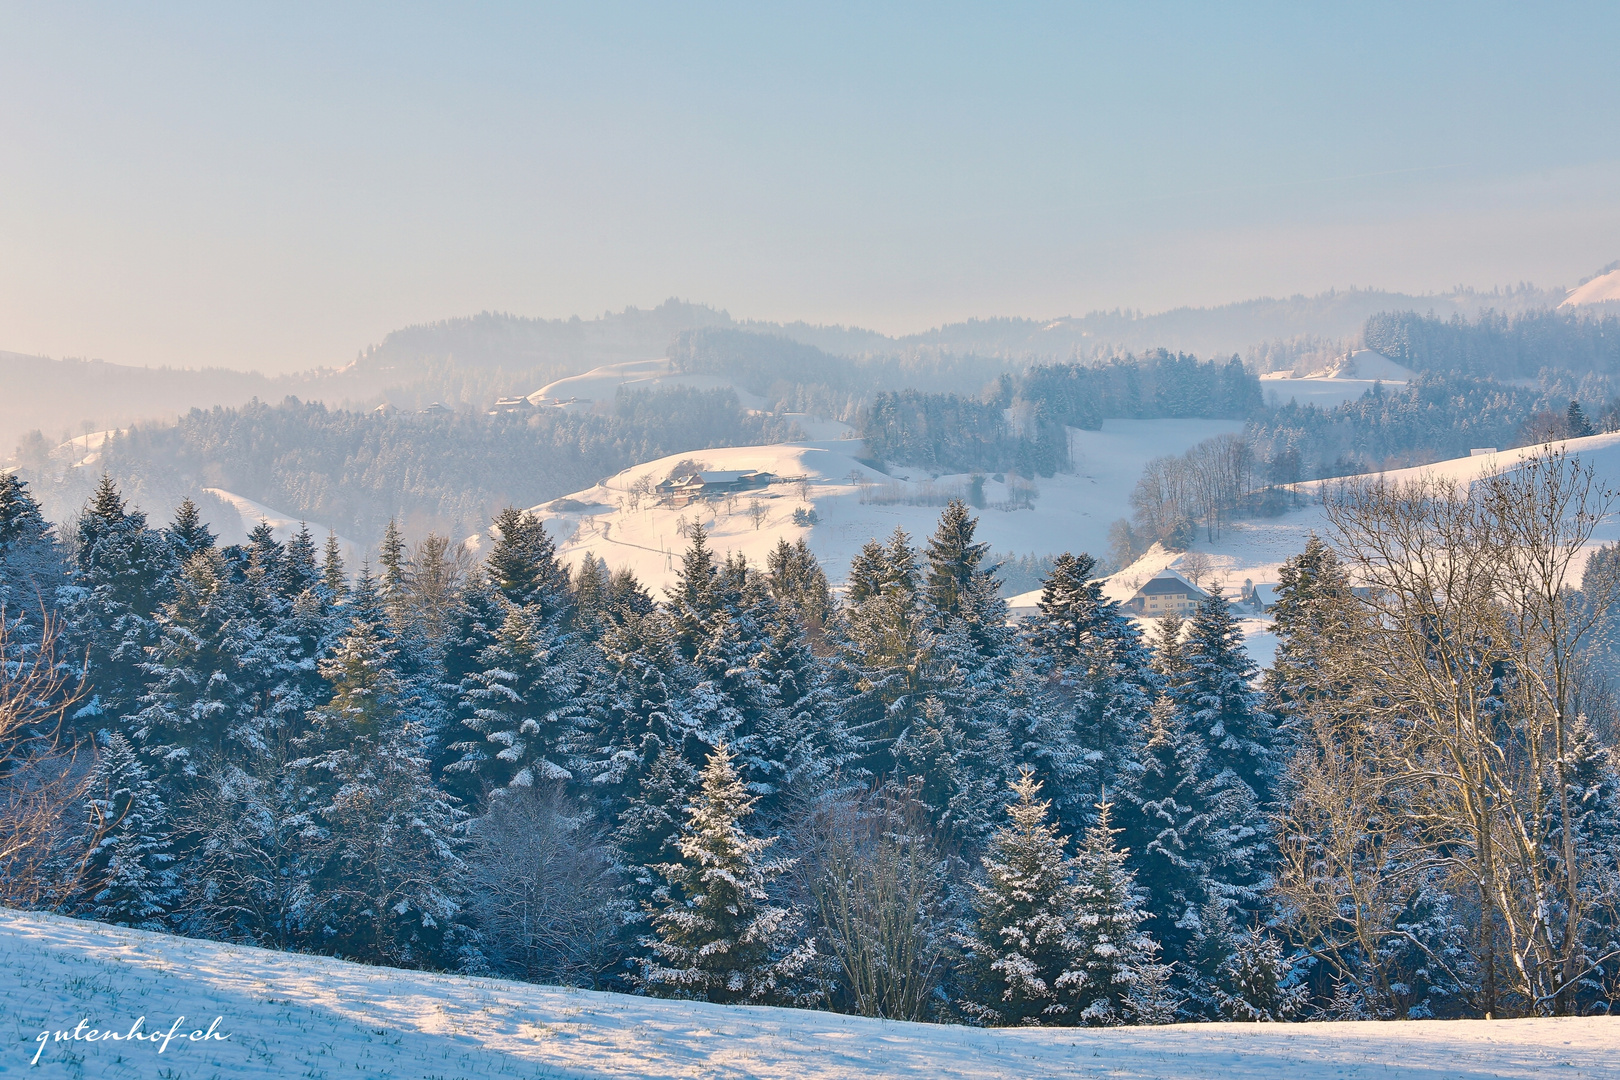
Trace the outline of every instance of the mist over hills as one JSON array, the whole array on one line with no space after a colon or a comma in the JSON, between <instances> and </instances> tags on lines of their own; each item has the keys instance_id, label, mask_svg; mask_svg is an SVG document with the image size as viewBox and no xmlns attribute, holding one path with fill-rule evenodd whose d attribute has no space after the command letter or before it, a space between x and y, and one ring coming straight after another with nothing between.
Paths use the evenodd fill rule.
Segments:
<instances>
[{"instance_id":1,"label":"mist over hills","mask_svg":"<svg viewBox=\"0 0 1620 1080\"><path fill-rule=\"evenodd\" d=\"M705 328L723 328L786 338L830 354L856 358L929 350L1015 360L1090 359L1160 347L1205 356L1240 354L1262 343L1308 336L1330 339L1354 338L1369 315L1403 310L1472 317L1490 309L1504 314L1557 306L1567 290L1524 285L1488 291L1460 288L1442 294L1416 295L1376 289L1333 290L1318 295L1252 299L1214 307L1181 307L1158 313L1118 310L1046 319L1019 317L974 318L907 335L890 336L865 328L734 319L727 311L673 298L652 309L628 308L588 320L531 318L492 312L403 328L362 353L354 366L401 376L447 361L513 371L588 367L664 355L675 335Z\"/></svg>"},{"instance_id":2,"label":"mist over hills","mask_svg":"<svg viewBox=\"0 0 1620 1080\"><path fill-rule=\"evenodd\" d=\"M450 405L482 403L506 393L526 393L547 381L607 364L667 355L678 335L704 329L724 329L790 340L834 356L860 358L950 354L1000 360L986 371L1044 360L1088 360L1160 347L1206 357L1239 353L1262 370L1289 366L1302 352L1335 348L1357 335L1369 315L1404 310L1471 317L1489 309L1503 314L1557 306L1566 291L1519 286L1487 291L1462 288L1425 296L1373 289L1336 290L1312 296L1261 298L1209 308L1182 307L1159 313L1116 311L1046 319L1016 317L972 319L897 337L858 327L736 319L724 309L672 298L651 309L630 307L593 318L533 318L494 312L403 327L362 351L349 366L273 377L221 367L194 369L136 367L100 359L53 359L0 351L0 381L9 391L0 402L0 447L8 451L31 429L48 442L140 421L169 421L192 408L279 400L286 396L363 409L385 400L409 409L440 400Z\"/></svg>"}]
</instances>

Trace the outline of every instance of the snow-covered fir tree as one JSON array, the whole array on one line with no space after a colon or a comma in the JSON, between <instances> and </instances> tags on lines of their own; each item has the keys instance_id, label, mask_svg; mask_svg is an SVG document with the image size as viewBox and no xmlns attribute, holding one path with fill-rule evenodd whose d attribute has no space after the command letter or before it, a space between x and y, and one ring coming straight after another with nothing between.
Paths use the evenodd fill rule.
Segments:
<instances>
[{"instance_id":1,"label":"snow-covered fir tree","mask_svg":"<svg viewBox=\"0 0 1620 1080\"><path fill-rule=\"evenodd\" d=\"M120 733L112 733L102 747L90 780L90 796L86 805L88 849L82 868L72 869L84 897L83 910L98 920L147 929L160 929L177 896L168 814L157 788L129 742Z\"/></svg>"},{"instance_id":2,"label":"snow-covered fir tree","mask_svg":"<svg viewBox=\"0 0 1620 1080\"><path fill-rule=\"evenodd\" d=\"M652 994L729 1003L809 1003L814 991L802 984L816 953L814 939L801 940L802 917L771 902L766 886L787 867L764 857L773 840L749 836L743 824L757 800L746 791L733 766L732 752L722 744L711 754L678 843L679 859L656 867L666 883L653 898L652 935L645 941L651 955L642 960L639 981Z\"/></svg>"},{"instance_id":3,"label":"snow-covered fir tree","mask_svg":"<svg viewBox=\"0 0 1620 1080\"><path fill-rule=\"evenodd\" d=\"M1137 630L1116 602L1104 598L1091 556L1060 554L1044 583L1037 616L1027 622L1022 633L1046 690L1044 705L1031 711L1033 723L1021 733L1020 756L1031 762L1052 791L1062 827L1077 834L1092 823L1095 808L1107 791L1118 792L1134 783L1149 707L1156 689L1148 653Z\"/></svg>"},{"instance_id":4,"label":"snow-covered fir tree","mask_svg":"<svg viewBox=\"0 0 1620 1080\"><path fill-rule=\"evenodd\" d=\"M8 654L0 657L0 664L20 664L32 659L42 642L44 622L56 609L58 588L66 582L66 566L52 530L24 481L13 472L0 472L0 614L6 621Z\"/></svg>"},{"instance_id":5,"label":"snow-covered fir tree","mask_svg":"<svg viewBox=\"0 0 1620 1080\"><path fill-rule=\"evenodd\" d=\"M142 665L146 647L154 643L158 632L152 616L167 599L174 562L169 545L158 531L148 528L145 514L127 506L112 481L105 475L78 520L73 582L57 591L71 632L68 644L73 655L83 657L93 692L75 714L79 731L102 730L133 709L144 689Z\"/></svg>"},{"instance_id":6,"label":"snow-covered fir tree","mask_svg":"<svg viewBox=\"0 0 1620 1080\"><path fill-rule=\"evenodd\" d=\"M1318 700L1349 696L1351 688L1334 675L1333 652L1346 635L1355 632L1356 615L1350 582L1338 557L1314 532L1307 539L1304 551L1284 561L1279 571L1277 599L1271 610L1277 643L1273 664L1264 674L1265 706L1277 718L1285 741L1301 709Z\"/></svg>"},{"instance_id":7,"label":"snow-covered fir tree","mask_svg":"<svg viewBox=\"0 0 1620 1080\"><path fill-rule=\"evenodd\" d=\"M859 757L859 767L872 775L889 776L895 769L894 742L923 715L923 701L927 694L925 672L934 638L926 608L919 595L915 552L906 533L897 528L886 546L871 544L862 550L862 558L870 557L868 584L860 587L861 600L855 600L856 582L851 585L851 603L844 635L838 642L841 664L847 673L849 693L841 708Z\"/></svg>"},{"instance_id":8,"label":"snow-covered fir tree","mask_svg":"<svg viewBox=\"0 0 1620 1080\"><path fill-rule=\"evenodd\" d=\"M1049 818L1050 802L1036 799L1041 787L1027 767L1011 787L1018 799L1005 807L1010 823L994 832L982 861L985 879L973 885L974 930L963 940L971 961L972 994L961 1002L962 1011L977 1022L989 1024L1078 1024L1085 1002L1077 992L1082 959L1076 927L1079 913L1075 863L1066 850L1067 840Z\"/></svg>"},{"instance_id":9,"label":"snow-covered fir tree","mask_svg":"<svg viewBox=\"0 0 1620 1080\"><path fill-rule=\"evenodd\" d=\"M1170 693L1205 742L1213 772L1229 769L1249 786L1261 804L1269 798L1277 766L1273 759L1274 719L1264 708L1262 692L1255 687L1259 670L1243 646L1242 632L1218 584L1200 601L1188 625L1175 662L1180 669L1168 677Z\"/></svg>"},{"instance_id":10,"label":"snow-covered fir tree","mask_svg":"<svg viewBox=\"0 0 1620 1080\"><path fill-rule=\"evenodd\" d=\"M1164 966L1158 961L1159 945L1141 928L1147 917L1134 873L1127 865L1127 852L1114 844L1119 831L1111 825L1111 804L1103 803L1099 808L1096 823L1087 830L1075 860L1075 931L1078 962L1069 980L1083 1022L1095 1025L1117 1024L1137 1019L1153 1023L1167 1019Z\"/></svg>"},{"instance_id":11,"label":"snow-covered fir tree","mask_svg":"<svg viewBox=\"0 0 1620 1080\"><path fill-rule=\"evenodd\" d=\"M430 779L421 725L405 711L390 654L372 621L357 618L319 669L330 686L330 701L310 712L310 729L296 744L303 755L288 766L298 778L301 830L308 854L313 924L321 928L317 946L341 955L399 964L453 963L464 939L459 924L464 872L456 826L467 814Z\"/></svg>"}]
</instances>

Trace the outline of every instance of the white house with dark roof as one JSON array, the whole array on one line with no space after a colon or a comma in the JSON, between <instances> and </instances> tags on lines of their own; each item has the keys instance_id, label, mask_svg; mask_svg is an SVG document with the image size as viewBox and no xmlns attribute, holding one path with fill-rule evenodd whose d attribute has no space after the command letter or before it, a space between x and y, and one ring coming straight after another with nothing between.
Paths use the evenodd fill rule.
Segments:
<instances>
[{"instance_id":1,"label":"white house with dark roof","mask_svg":"<svg viewBox=\"0 0 1620 1080\"><path fill-rule=\"evenodd\" d=\"M1198 603L1207 597L1207 593L1172 569L1166 568L1143 584L1130 599L1122 605L1125 609L1146 617L1155 617L1173 613L1184 616L1192 614Z\"/></svg>"}]
</instances>

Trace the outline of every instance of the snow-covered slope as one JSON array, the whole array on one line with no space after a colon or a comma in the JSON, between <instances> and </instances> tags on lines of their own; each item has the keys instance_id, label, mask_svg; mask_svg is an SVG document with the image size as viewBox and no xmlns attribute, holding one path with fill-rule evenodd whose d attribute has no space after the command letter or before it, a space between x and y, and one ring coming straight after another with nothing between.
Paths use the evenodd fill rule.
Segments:
<instances>
[{"instance_id":1,"label":"snow-covered slope","mask_svg":"<svg viewBox=\"0 0 1620 1080\"><path fill-rule=\"evenodd\" d=\"M1184 569L1198 559L1207 565L1199 580L1206 587L1219 583L1228 597L1236 600L1247 582L1263 588L1276 585L1281 563L1302 550L1310 533L1328 536L1326 516L1320 501L1321 488L1337 481L1313 481L1299 485L1300 506L1276 518L1233 522L1211 543L1200 538L1189 552L1171 552L1156 544L1136 562L1104 580L1104 595L1121 602L1128 600L1144 582L1166 568ZM1446 461L1382 474L1390 483L1425 476L1441 477L1465 484L1493 469L1507 470L1542 448L1527 447ZM1590 466L1607 486L1620 489L1620 432L1557 442ZM1262 668L1270 665L1277 645L1270 619L1243 607L1238 610L1246 650ZM1587 550L1620 539L1620 515L1612 515L1599 525ZM1036 590L1010 598L1009 607L1015 616L1034 615L1041 591ZM1136 622L1150 632L1157 619L1142 618Z\"/></svg>"},{"instance_id":2,"label":"snow-covered slope","mask_svg":"<svg viewBox=\"0 0 1620 1080\"><path fill-rule=\"evenodd\" d=\"M1605 1018L1514 1021L1212 1025L1101 1029L986 1029L887 1022L819 1012L685 1003L397 970L163 936L50 916L0 911L0 1003L8 1045L0 1055L0 1073L60 1077L270 1080L285 1077L563 1077L863 1080L876 1077L937 1078L1109 1077L1130 1080L1213 1077L1254 1080L1317 1076L1359 1080L1526 1078L1553 1076L1575 1080L1611 1076L1620 1022ZM143 1041L38 1041L41 1032L128 1032L138 1017L144 1032L181 1032L164 1047ZM207 1032L217 1016L214 1039L191 1041L190 1032Z\"/></svg>"},{"instance_id":3,"label":"snow-covered slope","mask_svg":"<svg viewBox=\"0 0 1620 1080\"><path fill-rule=\"evenodd\" d=\"M736 393L740 404L747 409L762 409L766 406L762 399L727 380L715 376L673 373L668 359L652 359L601 366L581 374L551 382L528 396L536 406L559 402L563 408L589 408L599 402L612 402L620 387L639 390L668 388L679 386L703 390L730 389Z\"/></svg>"},{"instance_id":4,"label":"snow-covered slope","mask_svg":"<svg viewBox=\"0 0 1620 1080\"><path fill-rule=\"evenodd\" d=\"M1571 307L1620 301L1620 268L1593 278L1582 285L1572 290L1560 306Z\"/></svg>"},{"instance_id":5,"label":"snow-covered slope","mask_svg":"<svg viewBox=\"0 0 1620 1080\"><path fill-rule=\"evenodd\" d=\"M1267 404L1282 405L1294 400L1302 405L1314 404L1326 409L1359 398L1378 383L1393 387L1402 387L1416 374L1385 356L1370 350L1360 350L1345 357L1325 370L1305 375L1295 375L1290 372L1272 372L1260 376L1260 384Z\"/></svg>"},{"instance_id":6,"label":"snow-covered slope","mask_svg":"<svg viewBox=\"0 0 1620 1080\"><path fill-rule=\"evenodd\" d=\"M834 582L842 579L852 558L866 540L886 537L899 526L921 541L932 532L947 498L970 496L970 476L935 476L897 467L887 476L860 462L864 445L856 439L771 446L714 449L667 457L626 470L594 487L534 508L551 530L565 559L574 563L588 551L615 568L628 567L654 591L672 586L685 545L682 523L702 522L717 552L738 551L760 566L779 538L805 538ZM995 550L1050 554L1067 551L1107 552L1109 525L1130 513L1129 496L1148 458L1182 452L1206 437L1243 428L1240 421L1178 420L1110 421L1099 432L1071 431L1071 445L1076 472L1036 481L1030 508L1010 509L1017 498L1008 478L984 478L978 536ZM683 507L663 506L657 498L632 496L637 481L662 482L680 462L692 460L714 470L767 471L777 478L768 488L741 493L733 501L706 501ZM815 513L815 524L794 524L794 510Z\"/></svg>"},{"instance_id":7,"label":"snow-covered slope","mask_svg":"<svg viewBox=\"0 0 1620 1080\"><path fill-rule=\"evenodd\" d=\"M1302 551L1309 534L1329 535L1325 512L1319 500L1322 488L1337 481L1314 481L1299 485L1302 505L1276 518L1239 521L1226 526L1221 536L1211 543L1200 538L1190 553L1170 553L1157 545L1135 563L1106 579L1104 593L1123 602L1146 580L1168 566L1185 567L1190 559L1200 558L1208 565L1202 584L1220 583L1229 597L1237 595L1246 580L1260 586L1276 583L1281 562ZM1382 474L1389 483L1426 476L1440 477L1465 485L1492 469L1506 470L1541 451L1542 447L1527 447L1444 461ZM1620 489L1620 432L1555 442L1591 466L1603 485ZM1244 619L1245 644L1259 663L1268 664L1276 643L1264 619ZM1588 549L1620 539L1620 514L1612 514L1598 525ZM1039 593L1031 593L1012 599L1013 610L1032 610Z\"/></svg>"},{"instance_id":8,"label":"snow-covered slope","mask_svg":"<svg viewBox=\"0 0 1620 1080\"><path fill-rule=\"evenodd\" d=\"M284 543L296 534L302 525L307 524L319 548L324 544L328 530L315 523L305 523L246 497L218 488L205 488L206 492L237 513L240 519L235 522L219 520L208 515L208 522L226 543L238 542L262 522L269 523L276 539ZM340 535L338 539L342 558L351 571L357 568L364 549L354 542Z\"/></svg>"}]
</instances>

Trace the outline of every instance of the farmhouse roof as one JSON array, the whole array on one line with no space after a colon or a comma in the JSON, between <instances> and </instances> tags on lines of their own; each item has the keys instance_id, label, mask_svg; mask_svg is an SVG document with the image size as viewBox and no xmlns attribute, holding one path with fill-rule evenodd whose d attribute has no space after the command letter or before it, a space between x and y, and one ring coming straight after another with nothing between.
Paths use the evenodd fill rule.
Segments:
<instances>
[{"instance_id":1,"label":"farmhouse roof","mask_svg":"<svg viewBox=\"0 0 1620 1080\"><path fill-rule=\"evenodd\" d=\"M1172 570L1164 570L1143 584L1136 594L1144 596L1157 595L1189 595L1201 599L1207 595L1204 591Z\"/></svg>"}]
</instances>

